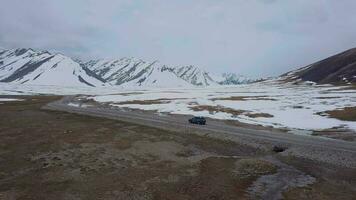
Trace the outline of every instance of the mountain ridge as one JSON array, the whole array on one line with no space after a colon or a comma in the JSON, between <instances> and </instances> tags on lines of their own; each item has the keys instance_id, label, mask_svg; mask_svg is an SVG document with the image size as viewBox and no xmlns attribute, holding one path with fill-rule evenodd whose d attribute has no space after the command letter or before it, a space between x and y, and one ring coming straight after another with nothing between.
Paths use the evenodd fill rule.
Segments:
<instances>
[{"instance_id":1,"label":"mountain ridge","mask_svg":"<svg viewBox=\"0 0 356 200\"><path fill-rule=\"evenodd\" d=\"M25 84L52 85L67 86L83 86L81 85L94 86L105 85L104 83L88 74L80 65L69 57L59 53L53 54L47 51L37 51L30 48L18 48L20 49L5 50L0 53L0 82L7 82Z\"/></svg>"},{"instance_id":2,"label":"mountain ridge","mask_svg":"<svg viewBox=\"0 0 356 200\"><path fill-rule=\"evenodd\" d=\"M170 66L162 64L158 61L148 62L141 59L132 58L108 59L100 59L85 61L77 59L73 59L60 53L50 53L49 51L37 50L30 48L20 48L9 50L0 50L0 82L5 82L25 84L35 84L52 85L77 86L82 85L95 87L96 86L148 86L160 87L213 86L224 84L219 80L214 80L213 76L209 73L193 65L183 66Z\"/></svg>"},{"instance_id":3,"label":"mountain ridge","mask_svg":"<svg viewBox=\"0 0 356 200\"><path fill-rule=\"evenodd\" d=\"M280 76L281 79L285 81L292 81L296 82L301 81L308 81L313 82L319 84L337 84L335 85L344 84L356 84L356 48L352 48L342 52L319 61L307 66L291 71Z\"/></svg>"}]
</instances>

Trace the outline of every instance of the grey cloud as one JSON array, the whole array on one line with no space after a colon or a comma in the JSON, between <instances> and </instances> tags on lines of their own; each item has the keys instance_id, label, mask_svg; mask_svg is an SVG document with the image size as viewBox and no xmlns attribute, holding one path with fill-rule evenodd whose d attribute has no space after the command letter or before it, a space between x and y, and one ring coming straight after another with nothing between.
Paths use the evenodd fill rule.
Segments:
<instances>
[{"instance_id":1,"label":"grey cloud","mask_svg":"<svg viewBox=\"0 0 356 200\"><path fill-rule=\"evenodd\" d=\"M36 0L29 1L11 0L2 0L0 8L0 45L8 48L19 47L29 47L58 50L70 55L84 58L97 57L112 57L133 56L151 60L158 59L165 63L172 64L194 64L211 71L218 72L231 71L252 76L260 76L277 75L293 68L302 66L337 52L356 46L356 19L353 15L356 4L353 0L338 1L328 0L318 0L314 1L306 0L291 1L271 0L199 0L195 1L185 0L174 1L154 0L101 0L78 0L74 1Z\"/></svg>"}]
</instances>

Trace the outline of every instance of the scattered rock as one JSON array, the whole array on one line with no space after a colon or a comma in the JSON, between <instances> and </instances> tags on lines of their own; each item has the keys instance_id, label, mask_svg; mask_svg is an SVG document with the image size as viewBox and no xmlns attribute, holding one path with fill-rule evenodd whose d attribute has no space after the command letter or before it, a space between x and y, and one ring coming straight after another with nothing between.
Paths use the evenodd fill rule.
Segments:
<instances>
[{"instance_id":1,"label":"scattered rock","mask_svg":"<svg viewBox=\"0 0 356 200\"><path fill-rule=\"evenodd\" d=\"M273 151L277 153L284 152L287 148L287 147L279 145L275 145L273 148Z\"/></svg>"}]
</instances>

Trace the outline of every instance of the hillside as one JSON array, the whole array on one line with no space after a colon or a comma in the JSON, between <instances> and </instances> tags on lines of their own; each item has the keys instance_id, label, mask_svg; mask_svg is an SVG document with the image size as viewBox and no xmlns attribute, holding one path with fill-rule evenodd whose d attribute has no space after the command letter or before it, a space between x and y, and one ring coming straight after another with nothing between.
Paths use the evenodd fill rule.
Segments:
<instances>
[{"instance_id":1,"label":"hillside","mask_svg":"<svg viewBox=\"0 0 356 200\"><path fill-rule=\"evenodd\" d=\"M333 56L300 69L290 72L286 74L282 75L282 78L289 81L294 81L298 80L307 81L311 81L320 84L349 84L356 83L356 48L354 48Z\"/></svg>"},{"instance_id":2,"label":"hillside","mask_svg":"<svg viewBox=\"0 0 356 200\"><path fill-rule=\"evenodd\" d=\"M13 50L4 50L0 52L0 82L7 82L24 84L45 85L68 86L101 86L105 84L91 73L70 58L61 54L52 54L47 51L36 51L32 49L17 49Z\"/></svg>"}]
</instances>

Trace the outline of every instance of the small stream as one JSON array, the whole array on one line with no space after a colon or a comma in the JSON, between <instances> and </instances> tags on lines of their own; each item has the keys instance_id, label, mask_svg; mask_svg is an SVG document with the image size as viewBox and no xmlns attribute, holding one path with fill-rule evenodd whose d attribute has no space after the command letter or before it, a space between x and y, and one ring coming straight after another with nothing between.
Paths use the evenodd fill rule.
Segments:
<instances>
[{"instance_id":1,"label":"small stream","mask_svg":"<svg viewBox=\"0 0 356 200\"><path fill-rule=\"evenodd\" d=\"M274 200L283 199L282 194L285 191L290 188L301 187L306 186L315 182L315 178L300 171L293 167L283 163L272 156L268 156L263 159L274 164L279 168L277 173L270 175L266 175L259 178L254 182L252 186L248 189L251 200L252 199Z\"/></svg>"}]
</instances>

